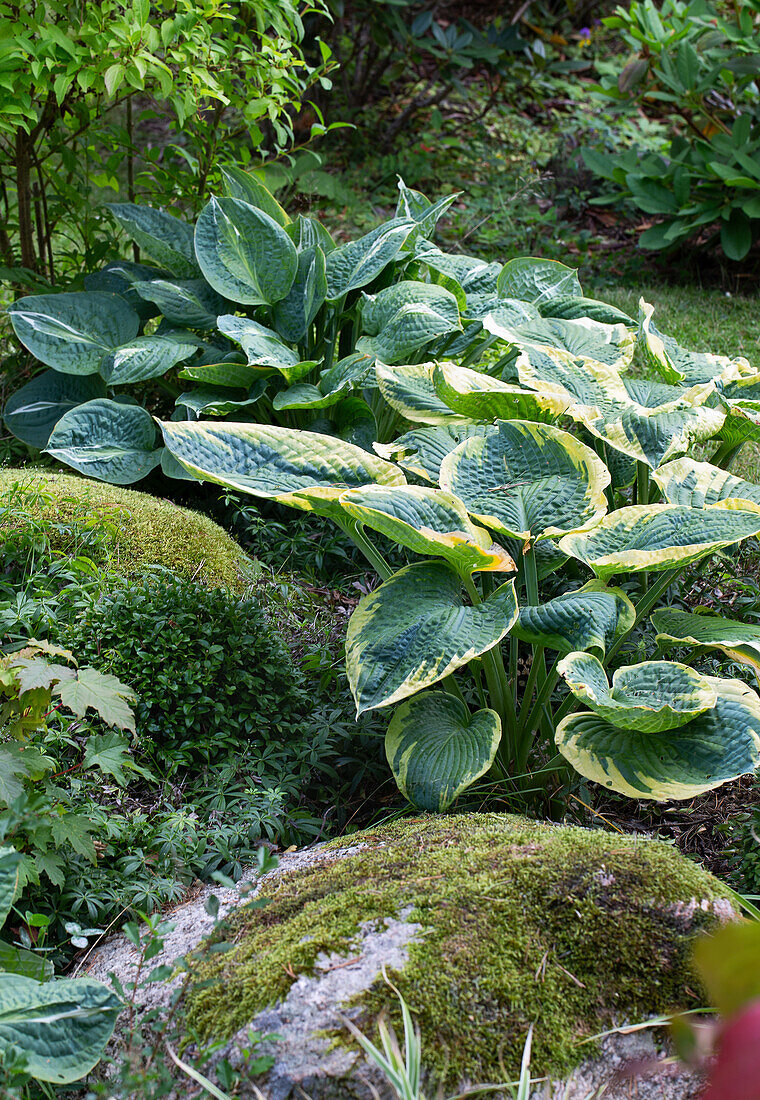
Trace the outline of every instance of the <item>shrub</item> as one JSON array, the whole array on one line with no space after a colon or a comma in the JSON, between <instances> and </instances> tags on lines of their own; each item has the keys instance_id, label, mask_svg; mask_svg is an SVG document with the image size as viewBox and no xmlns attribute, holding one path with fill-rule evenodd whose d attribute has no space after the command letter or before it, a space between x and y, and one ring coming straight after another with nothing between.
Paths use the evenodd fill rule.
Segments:
<instances>
[{"instance_id":1,"label":"shrub","mask_svg":"<svg viewBox=\"0 0 760 1100\"><path fill-rule=\"evenodd\" d=\"M180 768L218 759L231 750L259 749L272 743L281 744L297 739L303 715L309 705L303 678L256 597L241 598L167 573L152 573L125 583L84 603L70 625L58 627L60 640L102 671L127 676L139 699L135 709L138 739L168 775Z\"/></svg>"}]
</instances>

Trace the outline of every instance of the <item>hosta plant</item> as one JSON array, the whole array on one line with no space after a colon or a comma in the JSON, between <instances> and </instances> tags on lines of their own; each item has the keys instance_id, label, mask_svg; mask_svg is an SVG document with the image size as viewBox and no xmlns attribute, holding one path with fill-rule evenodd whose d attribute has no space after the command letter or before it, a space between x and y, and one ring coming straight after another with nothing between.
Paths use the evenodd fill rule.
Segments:
<instances>
[{"instance_id":1,"label":"hosta plant","mask_svg":"<svg viewBox=\"0 0 760 1100\"><path fill-rule=\"evenodd\" d=\"M555 781L557 771L567 767L613 791L648 799L690 798L756 768L760 760L760 698L743 681L703 674L693 667L698 653L712 646L757 670L760 630L660 605L688 566L760 532L760 489L722 469L743 442L756 435L758 378L745 360L689 352L658 332L644 302L638 328L583 297L575 272L545 260L512 261L496 273L496 293L483 317L474 369L451 361L374 365L378 387L386 402L404 418L408 431L370 451L331 436L268 425L165 421L160 426L168 453L193 476L329 517L357 542L382 582L361 600L348 625L346 666L358 712L389 708L386 753L400 790L417 806L440 811L485 773L527 793ZM408 549L411 563L394 572L386 565L378 535ZM645 380L629 370L635 352L659 378ZM688 663L660 659L668 645L689 651ZM696 461L686 454L695 442L706 446L714 461ZM657 638L641 637L652 613Z\"/></svg>"}]
</instances>

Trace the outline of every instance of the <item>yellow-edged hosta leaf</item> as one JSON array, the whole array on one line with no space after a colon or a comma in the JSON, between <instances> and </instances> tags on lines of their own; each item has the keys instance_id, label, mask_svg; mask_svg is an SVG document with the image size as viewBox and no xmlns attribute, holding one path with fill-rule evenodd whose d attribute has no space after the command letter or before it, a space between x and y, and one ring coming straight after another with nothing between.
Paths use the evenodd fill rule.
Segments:
<instances>
[{"instance_id":1,"label":"yellow-edged hosta leaf","mask_svg":"<svg viewBox=\"0 0 760 1100\"><path fill-rule=\"evenodd\" d=\"M550 348L562 351L579 360L590 360L625 370L629 366L634 354L636 340L634 332L624 324L605 324L586 317L574 320L550 317L513 327L501 325L493 315L483 318L484 328L510 345L530 354L532 350Z\"/></svg>"},{"instance_id":2,"label":"yellow-edged hosta leaf","mask_svg":"<svg viewBox=\"0 0 760 1100\"><path fill-rule=\"evenodd\" d=\"M340 519L344 514L337 500L345 490L373 483L401 485L406 483L402 471L359 447L332 436L266 425L198 422L161 422L161 427L167 448L176 460L196 478L210 481L305 510Z\"/></svg>"},{"instance_id":3,"label":"yellow-edged hosta leaf","mask_svg":"<svg viewBox=\"0 0 760 1100\"><path fill-rule=\"evenodd\" d=\"M382 395L389 405L409 421L431 425L462 423L470 419L455 413L438 396L433 379L435 363L393 366L378 362L375 369L377 382Z\"/></svg>"},{"instance_id":4,"label":"yellow-edged hosta leaf","mask_svg":"<svg viewBox=\"0 0 760 1100\"><path fill-rule=\"evenodd\" d=\"M626 635L634 626L636 615L634 605L620 588L607 588L602 581L589 581L580 590L564 593L542 604L521 606L519 616L511 632L518 639L566 653L574 651L596 651L603 656L617 637Z\"/></svg>"},{"instance_id":5,"label":"yellow-edged hosta leaf","mask_svg":"<svg viewBox=\"0 0 760 1100\"><path fill-rule=\"evenodd\" d=\"M674 339L659 332L652 319L654 307L642 298L639 303L639 343L648 362L671 384L683 383L688 386L717 380L723 376L729 379L745 372L750 367L746 360L732 360L727 357L713 354L692 352L681 347Z\"/></svg>"},{"instance_id":6,"label":"yellow-edged hosta leaf","mask_svg":"<svg viewBox=\"0 0 760 1100\"><path fill-rule=\"evenodd\" d=\"M760 762L760 698L739 680L704 677L718 695L715 707L677 729L662 733L645 733L614 726L593 713L573 714L563 719L557 728L555 741L560 752L581 775L605 787L635 798L666 800L690 799L755 770Z\"/></svg>"},{"instance_id":7,"label":"yellow-edged hosta leaf","mask_svg":"<svg viewBox=\"0 0 760 1100\"><path fill-rule=\"evenodd\" d=\"M443 812L468 787L488 770L493 762L501 737L501 721L494 711L485 708L471 715L465 705L452 695L441 692L424 692L401 704L396 710L387 731L385 742L386 755L400 790L415 807L433 812Z\"/></svg>"},{"instance_id":8,"label":"yellow-edged hosta leaf","mask_svg":"<svg viewBox=\"0 0 760 1100\"><path fill-rule=\"evenodd\" d=\"M750 441L757 442L760 438L760 399L753 399L744 398L727 400L726 405L726 418L717 436L720 440L733 446L737 446Z\"/></svg>"},{"instance_id":9,"label":"yellow-edged hosta leaf","mask_svg":"<svg viewBox=\"0 0 760 1100\"><path fill-rule=\"evenodd\" d=\"M751 668L760 681L760 626L718 616L698 615L672 607L658 609L650 618L657 632L657 642L661 645L665 643L721 649L730 658Z\"/></svg>"},{"instance_id":10,"label":"yellow-edged hosta leaf","mask_svg":"<svg viewBox=\"0 0 760 1100\"><path fill-rule=\"evenodd\" d=\"M654 472L653 479L662 491L663 499L670 504L699 508L712 505L721 500L730 499L740 500L760 506L760 485L736 477L729 472L705 462L698 462L686 456L668 463Z\"/></svg>"},{"instance_id":11,"label":"yellow-edged hosta leaf","mask_svg":"<svg viewBox=\"0 0 760 1100\"><path fill-rule=\"evenodd\" d=\"M558 667L573 694L602 718L616 726L648 733L667 731L682 726L715 706L718 694L707 679L687 666L676 662L650 661L616 669L611 687L602 663L590 653L573 652L563 658Z\"/></svg>"},{"instance_id":12,"label":"yellow-edged hosta leaf","mask_svg":"<svg viewBox=\"0 0 760 1100\"><path fill-rule=\"evenodd\" d=\"M610 481L609 472L595 453L568 433L549 425L515 420L497 422L498 431L480 438L473 437L458 445L442 462L440 476L441 486L458 496L471 514L495 530L518 539L543 539L597 523L607 510L604 490Z\"/></svg>"},{"instance_id":13,"label":"yellow-edged hosta leaf","mask_svg":"<svg viewBox=\"0 0 760 1100\"><path fill-rule=\"evenodd\" d=\"M492 425L467 422L449 424L417 428L397 438L394 442L387 444L373 443L374 449L382 458L396 462L406 470L424 480L437 484L443 459L463 440L475 436L480 437L498 430Z\"/></svg>"},{"instance_id":14,"label":"yellow-edged hosta leaf","mask_svg":"<svg viewBox=\"0 0 760 1100\"><path fill-rule=\"evenodd\" d=\"M760 532L760 513L743 510L740 503L728 500L704 509L700 509L660 504L625 507L608 514L594 530L567 534L560 541L560 550L586 563L603 580L621 571L629 572L665 570L696 561L709 554Z\"/></svg>"},{"instance_id":15,"label":"yellow-edged hosta leaf","mask_svg":"<svg viewBox=\"0 0 760 1100\"><path fill-rule=\"evenodd\" d=\"M584 410L587 417L601 416L605 410L630 403L630 398L621 375L615 367L592 359L578 359L568 352L552 348L532 348L525 351L517 358L515 366L521 385L547 396L553 396L557 399L564 398L571 410L577 405Z\"/></svg>"},{"instance_id":16,"label":"yellow-edged hosta leaf","mask_svg":"<svg viewBox=\"0 0 760 1100\"><path fill-rule=\"evenodd\" d=\"M516 571L516 565L508 553L494 543L489 533L471 521L461 500L444 490L418 486L371 486L350 490L341 496L340 504L355 519L419 554L439 556L448 561L457 572L463 575L478 571Z\"/></svg>"},{"instance_id":17,"label":"yellow-edged hosta leaf","mask_svg":"<svg viewBox=\"0 0 760 1100\"><path fill-rule=\"evenodd\" d=\"M360 601L349 622L346 639L346 670L359 715L365 711L390 705L438 682L454 670L497 645L510 629L517 617L517 602L513 580L503 584L478 606L469 606L464 602L459 576L444 562L426 561L405 567Z\"/></svg>"},{"instance_id":18,"label":"yellow-edged hosta leaf","mask_svg":"<svg viewBox=\"0 0 760 1100\"><path fill-rule=\"evenodd\" d=\"M570 402L561 396L531 392L519 386L501 381L488 375L451 363L443 362L433 369L433 382L438 396L455 413L475 420L524 419L549 422L562 415Z\"/></svg>"}]
</instances>

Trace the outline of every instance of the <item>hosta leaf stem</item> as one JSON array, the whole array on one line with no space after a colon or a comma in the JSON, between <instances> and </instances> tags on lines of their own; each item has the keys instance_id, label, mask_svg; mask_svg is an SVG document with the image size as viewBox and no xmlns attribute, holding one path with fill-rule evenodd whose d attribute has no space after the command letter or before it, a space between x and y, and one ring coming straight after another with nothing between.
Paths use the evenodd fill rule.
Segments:
<instances>
[{"instance_id":1,"label":"hosta leaf stem","mask_svg":"<svg viewBox=\"0 0 760 1100\"><path fill-rule=\"evenodd\" d=\"M505 731L510 760L514 757L517 735L516 712L514 698L508 682L499 644L481 655L482 664L493 707L502 719L502 729ZM473 605L478 606L481 602L481 598L470 575L463 575L461 579ZM504 740L497 755L504 761Z\"/></svg>"}]
</instances>

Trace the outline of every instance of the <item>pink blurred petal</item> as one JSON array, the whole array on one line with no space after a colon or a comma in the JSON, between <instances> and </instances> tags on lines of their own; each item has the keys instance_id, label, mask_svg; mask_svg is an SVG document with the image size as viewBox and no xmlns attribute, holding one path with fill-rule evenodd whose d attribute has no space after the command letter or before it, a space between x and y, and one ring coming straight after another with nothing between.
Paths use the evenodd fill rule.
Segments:
<instances>
[{"instance_id":1,"label":"pink blurred petal","mask_svg":"<svg viewBox=\"0 0 760 1100\"><path fill-rule=\"evenodd\" d=\"M743 1011L726 1022L721 1031L716 1056L711 1068L707 1085L700 1100L760 1100L760 1001L756 1001Z\"/></svg>"}]
</instances>

